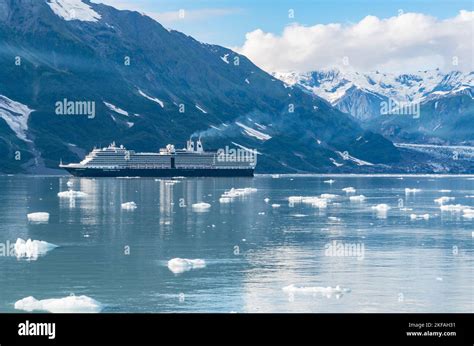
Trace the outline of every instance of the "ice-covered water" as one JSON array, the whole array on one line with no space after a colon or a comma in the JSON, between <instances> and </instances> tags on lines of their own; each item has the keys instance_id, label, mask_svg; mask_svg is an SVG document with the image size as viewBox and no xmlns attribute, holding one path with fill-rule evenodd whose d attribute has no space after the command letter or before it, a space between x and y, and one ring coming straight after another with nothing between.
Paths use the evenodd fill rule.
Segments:
<instances>
[{"instance_id":1,"label":"ice-covered water","mask_svg":"<svg viewBox=\"0 0 474 346\"><path fill-rule=\"evenodd\" d=\"M56 302L53 311L63 311L61 297L86 297L100 303L105 312L474 312L474 248L474 211L474 180L470 177L452 177L414 176L410 177L330 176L290 176L280 175L251 178L181 178L179 184L169 184L166 180L144 179L84 179L65 177L28 177L0 176L0 312L16 312L15 303L34 296L34 311L38 310L38 302ZM33 261L17 257L12 249L18 239L41 239L58 247ZM30 223L25 216L38 211L50 213L49 223ZM182 268L187 259L199 259L204 265L175 273L168 266ZM230 197L231 203L219 202L229 191L252 191L241 197ZM57 193L68 190L71 184L82 198L62 198ZM122 203L133 200L139 207L132 212L123 212ZM197 203L208 206L205 212L195 212ZM341 189L352 188L347 194Z\"/></svg>"}]
</instances>

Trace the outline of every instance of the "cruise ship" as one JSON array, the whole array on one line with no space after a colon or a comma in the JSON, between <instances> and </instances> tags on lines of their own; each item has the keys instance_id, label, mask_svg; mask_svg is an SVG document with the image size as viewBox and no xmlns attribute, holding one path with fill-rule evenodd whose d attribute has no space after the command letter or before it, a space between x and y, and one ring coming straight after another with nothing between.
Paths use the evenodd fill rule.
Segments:
<instances>
[{"instance_id":1,"label":"cruise ship","mask_svg":"<svg viewBox=\"0 0 474 346\"><path fill-rule=\"evenodd\" d=\"M132 150L128 150L122 145L118 146L114 143L104 148L95 148L79 163L63 164L61 160L60 167L77 177L173 177L178 176L211 177L253 177L257 159L256 151L249 149L221 149L217 151L205 151L201 140L194 141L190 138L185 149L175 149L174 145L169 144L157 153L136 152Z\"/></svg>"}]
</instances>

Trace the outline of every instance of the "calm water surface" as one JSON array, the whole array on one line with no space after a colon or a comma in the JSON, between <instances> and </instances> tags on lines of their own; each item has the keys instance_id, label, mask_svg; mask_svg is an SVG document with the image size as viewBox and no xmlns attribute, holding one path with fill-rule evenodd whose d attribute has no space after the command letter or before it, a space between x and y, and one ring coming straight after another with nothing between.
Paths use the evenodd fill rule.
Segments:
<instances>
[{"instance_id":1,"label":"calm water surface","mask_svg":"<svg viewBox=\"0 0 474 346\"><path fill-rule=\"evenodd\" d=\"M0 176L0 243L15 242L17 238L43 240L60 247L34 261L8 256L0 257L0 312L16 312L14 302L28 296L42 299L66 297L72 294L89 296L104 304L106 312L474 312L474 274L473 219L464 218L461 213L441 211L434 199L444 196L455 197L449 204L460 204L474 207L474 181L472 177L437 177L291 176L244 178L189 178L172 185L165 180L145 179L84 179L65 177L32 177ZM167 269L167 261L176 257L206 260L207 267L176 274ZM324 193L338 194L322 209L303 204L289 205L288 196L318 196ZM290 285L301 287L343 287L351 290L342 295L298 292L287 293L282 288ZM256 192L227 204L220 203L219 199L226 189L256 187ZM345 245L363 246L363 253L330 256L326 249L335 241ZM85 199L59 199L56 193L68 190L67 181L74 182L73 189L87 193ZM50 212L48 224L30 224L25 215L33 212ZM353 203L342 189L350 186L357 189L356 195L365 195L367 200ZM211 203L209 212L195 212L191 205L200 202ZM374 211L371 206L387 203L391 208L386 214ZM135 201L138 207L133 211L121 210L121 203ZM413 214L430 214L429 219L411 220ZM416 193L405 194L405 188L421 189ZM329 179L336 180L333 184L324 183Z\"/></svg>"}]
</instances>

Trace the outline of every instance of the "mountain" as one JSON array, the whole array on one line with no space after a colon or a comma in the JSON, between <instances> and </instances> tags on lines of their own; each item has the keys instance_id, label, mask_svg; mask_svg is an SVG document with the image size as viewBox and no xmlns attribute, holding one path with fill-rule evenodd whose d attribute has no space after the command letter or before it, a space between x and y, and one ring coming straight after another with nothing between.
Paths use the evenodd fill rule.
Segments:
<instances>
[{"instance_id":1,"label":"mountain","mask_svg":"<svg viewBox=\"0 0 474 346\"><path fill-rule=\"evenodd\" d=\"M386 137L397 142L444 144L474 144L474 132L470 131L474 126L474 72L466 73L455 71L443 74L440 70L422 71L415 74L394 74L378 72L362 73L349 70L334 69L300 74L294 73L273 73L288 85L297 85L308 92L321 97L343 112L350 114L359 121L363 127L382 134Z\"/></svg>"},{"instance_id":2,"label":"mountain","mask_svg":"<svg viewBox=\"0 0 474 346\"><path fill-rule=\"evenodd\" d=\"M223 47L202 43L182 33L166 29L153 19L137 12L121 10L84 0L0 0L0 134L0 167L3 172L43 173L55 168L61 162L77 162L94 147L115 141L137 151L155 151L169 143L184 144L191 134L202 136L206 148L241 147L257 149L259 153L258 172L323 172L388 171L394 165L398 170L403 159L398 148L381 136L361 128L354 120L318 98L286 85L258 68L247 58Z\"/></svg>"}]
</instances>

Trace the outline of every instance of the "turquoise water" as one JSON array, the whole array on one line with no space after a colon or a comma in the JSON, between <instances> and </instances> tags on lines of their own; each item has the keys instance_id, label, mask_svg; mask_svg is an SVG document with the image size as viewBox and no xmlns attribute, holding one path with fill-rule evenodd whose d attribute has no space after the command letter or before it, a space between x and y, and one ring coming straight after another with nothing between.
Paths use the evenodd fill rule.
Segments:
<instances>
[{"instance_id":1,"label":"turquoise water","mask_svg":"<svg viewBox=\"0 0 474 346\"><path fill-rule=\"evenodd\" d=\"M0 312L16 312L14 302L30 295L38 299L61 298L72 294L88 296L102 303L107 312L474 312L474 294L473 245L474 219L463 217L463 212L444 212L433 200L442 196L456 198L444 204L458 204L474 207L474 181L472 177L442 177L422 176L402 177L338 176L259 176L255 178L190 178L171 184L165 180L145 179L84 179L65 177L34 177L0 176L0 243L15 242L17 238L41 240L60 246L35 260L4 255L0 257ZM167 266L167 261L176 257L206 260L206 267L175 274ZM289 204L289 196L318 196L322 194L335 194L324 209L301 203ZM256 191L229 203L220 203L219 199L226 189L255 187ZM27 213L50 212L49 224L28 223ZM85 198L59 198L56 193L68 190L67 181L74 183L72 189L86 193ZM328 252L332 244L339 244L358 251ZM197 212L191 205L200 202L210 203L209 211ZM136 201L136 210L123 210L120 203ZM385 213L375 211L372 206L386 204L391 208ZM364 195L367 200L360 202L350 201L349 196ZM352 195L340 190L346 187L354 187L357 191ZM413 221L410 214L430 215ZM405 188L420 189L415 193L405 194ZM290 284L301 289L284 291Z\"/></svg>"}]
</instances>

